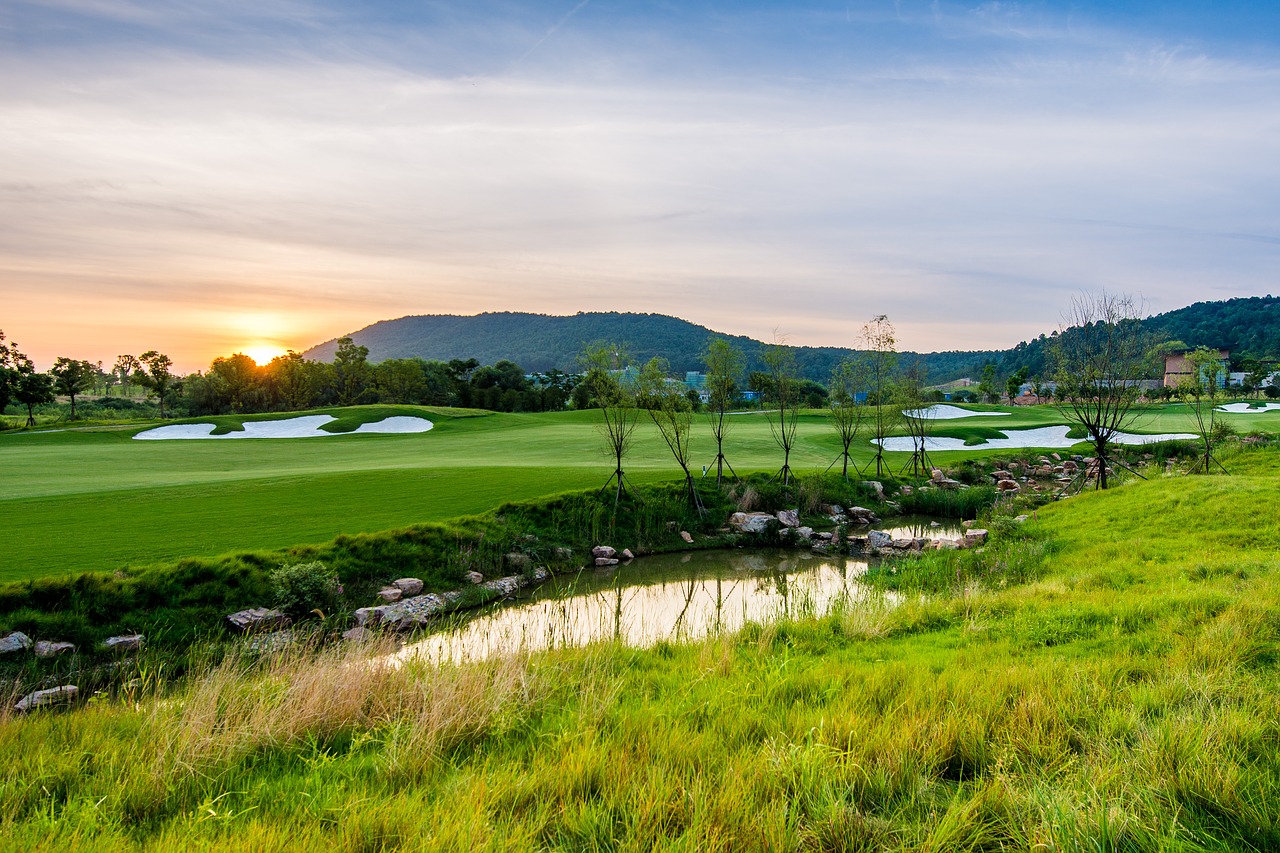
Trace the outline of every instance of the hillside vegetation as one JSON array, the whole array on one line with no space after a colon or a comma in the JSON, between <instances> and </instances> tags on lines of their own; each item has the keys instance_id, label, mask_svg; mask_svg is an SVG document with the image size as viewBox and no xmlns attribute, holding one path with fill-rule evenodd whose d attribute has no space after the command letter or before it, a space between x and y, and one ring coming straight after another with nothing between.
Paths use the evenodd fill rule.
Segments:
<instances>
[{"instance_id":1,"label":"hillside vegetation","mask_svg":"<svg viewBox=\"0 0 1280 853\"><path fill-rule=\"evenodd\" d=\"M0 835L15 848L336 850L1123 850L1150 851L1269 850L1280 846L1280 633L1274 614L1280 605L1280 525L1271 502L1280 459L1273 449L1234 455L1231 477L1161 478L1053 505L1022 526L1001 523L988 549L901 565L907 598L849 602L828 614L750 627L734 635L638 650L609 644L463 665L382 667L363 662L378 649L230 658L208 664L205 677L170 688L152 674L135 683L126 699L0 723L7 772L0 782Z\"/></svg>"},{"instance_id":2,"label":"hillside vegetation","mask_svg":"<svg viewBox=\"0 0 1280 853\"><path fill-rule=\"evenodd\" d=\"M603 340L628 343L640 363L656 355L667 359L675 371L701 371L707 344L713 337L726 337L746 353L749 371L763 369L762 342L743 336L728 335L667 315L608 312L558 316L500 311L472 316L442 315L411 316L377 323L350 334L356 343L368 347L371 361L412 357L437 360L474 357L484 365L508 359L530 371L577 370L577 360L585 344ZM1142 325L1160 340L1179 340L1192 347L1232 345L1237 353L1260 359L1280 358L1280 297L1267 296L1203 302L1147 318ZM985 364L992 361L1003 378L1026 366L1032 377L1046 376L1046 348L1053 329L1038 337L999 351L960 351L900 354L904 365L921 358L932 382L943 383L963 376L979 377ZM796 347L797 361L802 377L825 383L836 364L853 350L835 347ZM332 360L337 340L321 344L304 353L309 358ZM849 346L856 346L860 324L850 325Z\"/></svg>"}]
</instances>

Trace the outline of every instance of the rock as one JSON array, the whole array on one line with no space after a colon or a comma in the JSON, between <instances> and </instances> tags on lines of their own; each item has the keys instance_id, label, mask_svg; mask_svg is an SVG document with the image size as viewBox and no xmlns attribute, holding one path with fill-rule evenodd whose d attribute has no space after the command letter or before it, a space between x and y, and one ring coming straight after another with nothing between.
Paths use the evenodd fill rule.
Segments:
<instances>
[{"instance_id":1,"label":"rock","mask_svg":"<svg viewBox=\"0 0 1280 853\"><path fill-rule=\"evenodd\" d=\"M1014 520L1017 523L1021 524L1028 520L1031 516L1024 514L1015 517Z\"/></svg>"},{"instance_id":2,"label":"rock","mask_svg":"<svg viewBox=\"0 0 1280 853\"><path fill-rule=\"evenodd\" d=\"M914 489L909 485L902 485L900 488L900 494L904 496L908 496L912 494Z\"/></svg>"},{"instance_id":3,"label":"rock","mask_svg":"<svg viewBox=\"0 0 1280 853\"><path fill-rule=\"evenodd\" d=\"M344 640L360 643L371 641L378 635L369 629L361 626L356 626L346 631L341 635Z\"/></svg>"},{"instance_id":4,"label":"rock","mask_svg":"<svg viewBox=\"0 0 1280 853\"><path fill-rule=\"evenodd\" d=\"M628 549L624 549L620 555L623 560L629 561L633 560L635 555Z\"/></svg>"},{"instance_id":5,"label":"rock","mask_svg":"<svg viewBox=\"0 0 1280 853\"><path fill-rule=\"evenodd\" d=\"M819 540L825 542L831 542L834 538L835 534L828 532L819 532L814 535Z\"/></svg>"},{"instance_id":6,"label":"rock","mask_svg":"<svg viewBox=\"0 0 1280 853\"><path fill-rule=\"evenodd\" d=\"M533 565L532 558L525 554L516 552L504 554L503 562L506 568L510 571L518 573L523 573L531 570Z\"/></svg>"},{"instance_id":7,"label":"rock","mask_svg":"<svg viewBox=\"0 0 1280 853\"><path fill-rule=\"evenodd\" d=\"M940 489L951 490L955 490L968 488L961 483L953 479L944 478L934 482Z\"/></svg>"},{"instance_id":8,"label":"rock","mask_svg":"<svg viewBox=\"0 0 1280 853\"><path fill-rule=\"evenodd\" d=\"M28 636L18 631L14 631L0 639L0 654L9 654L24 651L32 647L32 642Z\"/></svg>"},{"instance_id":9,"label":"rock","mask_svg":"<svg viewBox=\"0 0 1280 853\"><path fill-rule=\"evenodd\" d=\"M1062 458L1060 454L1056 452L1050 454L1054 461L1061 462Z\"/></svg>"},{"instance_id":10,"label":"rock","mask_svg":"<svg viewBox=\"0 0 1280 853\"><path fill-rule=\"evenodd\" d=\"M775 515L782 526L790 528L794 528L799 526L799 515L798 510L781 510Z\"/></svg>"},{"instance_id":11,"label":"rock","mask_svg":"<svg viewBox=\"0 0 1280 853\"><path fill-rule=\"evenodd\" d=\"M64 685L57 687L36 691L21 698L14 706L16 711L25 712L38 708L71 702L78 694L78 687L74 685Z\"/></svg>"},{"instance_id":12,"label":"rock","mask_svg":"<svg viewBox=\"0 0 1280 853\"><path fill-rule=\"evenodd\" d=\"M940 469L934 467L931 471L931 480L935 483L940 482L946 478L944 472Z\"/></svg>"},{"instance_id":13,"label":"rock","mask_svg":"<svg viewBox=\"0 0 1280 853\"><path fill-rule=\"evenodd\" d=\"M885 499L885 494L883 484L878 481L862 481L862 485L872 488L876 494L878 499L882 501Z\"/></svg>"},{"instance_id":14,"label":"rock","mask_svg":"<svg viewBox=\"0 0 1280 853\"><path fill-rule=\"evenodd\" d=\"M961 522L961 526L966 529L974 527L977 523L976 520L970 519L966 519Z\"/></svg>"},{"instance_id":15,"label":"rock","mask_svg":"<svg viewBox=\"0 0 1280 853\"><path fill-rule=\"evenodd\" d=\"M771 523L776 524L777 520L772 514L761 512L738 512L730 515L729 525L739 532L748 533L762 533L766 531Z\"/></svg>"},{"instance_id":16,"label":"rock","mask_svg":"<svg viewBox=\"0 0 1280 853\"><path fill-rule=\"evenodd\" d=\"M424 584L422 580L417 578L402 578L392 581L391 585L399 589L406 596L412 596L420 594L423 590Z\"/></svg>"},{"instance_id":17,"label":"rock","mask_svg":"<svg viewBox=\"0 0 1280 853\"><path fill-rule=\"evenodd\" d=\"M794 534L805 539L812 539L814 535L814 531L811 527L803 526L794 529Z\"/></svg>"},{"instance_id":18,"label":"rock","mask_svg":"<svg viewBox=\"0 0 1280 853\"><path fill-rule=\"evenodd\" d=\"M441 594L430 593L403 599L397 602L378 606L358 609L354 614L358 625L364 627L382 626L397 631L408 631L426 624L429 618L449 610L462 598L461 591L450 591Z\"/></svg>"},{"instance_id":19,"label":"rock","mask_svg":"<svg viewBox=\"0 0 1280 853\"><path fill-rule=\"evenodd\" d=\"M593 547L591 553L594 558L612 558L616 556L617 552L613 547L604 545L598 545Z\"/></svg>"},{"instance_id":20,"label":"rock","mask_svg":"<svg viewBox=\"0 0 1280 853\"><path fill-rule=\"evenodd\" d=\"M260 631L269 631L287 627L291 621L287 615L277 609L259 608L251 608L227 615L225 618L229 627L236 632L245 633ZM112 647L109 639L107 647Z\"/></svg>"},{"instance_id":21,"label":"rock","mask_svg":"<svg viewBox=\"0 0 1280 853\"><path fill-rule=\"evenodd\" d=\"M140 634L132 635L120 635L107 638L103 643L109 651L117 651L121 652L130 651L136 651L142 648L145 640L144 636Z\"/></svg>"},{"instance_id":22,"label":"rock","mask_svg":"<svg viewBox=\"0 0 1280 853\"><path fill-rule=\"evenodd\" d=\"M556 547L552 549L552 556L555 560L564 562L573 559L573 549L566 547Z\"/></svg>"},{"instance_id":23,"label":"rock","mask_svg":"<svg viewBox=\"0 0 1280 853\"><path fill-rule=\"evenodd\" d=\"M616 558L598 557L594 559L594 566L599 567L614 566L619 564L620 561Z\"/></svg>"},{"instance_id":24,"label":"rock","mask_svg":"<svg viewBox=\"0 0 1280 853\"><path fill-rule=\"evenodd\" d=\"M892 546L893 540L890 534L877 530L873 530L868 532L866 539L867 545L874 549L884 548L888 548Z\"/></svg>"},{"instance_id":25,"label":"rock","mask_svg":"<svg viewBox=\"0 0 1280 853\"><path fill-rule=\"evenodd\" d=\"M680 536L685 543L689 544L693 544L693 539L692 535L688 531L680 531Z\"/></svg>"},{"instance_id":26,"label":"rock","mask_svg":"<svg viewBox=\"0 0 1280 853\"><path fill-rule=\"evenodd\" d=\"M75 651L75 645L69 642L36 641L34 648L36 657L41 658L51 658L66 653Z\"/></svg>"},{"instance_id":27,"label":"rock","mask_svg":"<svg viewBox=\"0 0 1280 853\"><path fill-rule=\"evenodd\" d=\"M819 509L824 514L832 516L842 516L846 514L845 510L841 505L835 504L822 504Z\"/></svg>"},{"instance_id":28,"label":"rock","mask_svg":"<svg viewBox=\"0 0 1280 853\"><path fill-rule=\"evenodd\" d=\"M1003 492L1016 492L1021 490L1018 483L1011 479L1005 479L997 482L997 490Z\"/></svg>"},{"instance_id":29,"label":"rock","mask_svg":"<svg viewBox=\"0 0 1280 853\"><path fill-rule=\"evenodd\" d=\"M998 482L1008 481L1013 479L1013 475L1009 471L1001 470L995 470L989 475L992 477Z\"/></svg>"},{"instance_id":30,"label":"rock","mask_svg":"<svg viewBox=\"0 0 1280 853\"><path fill-rule=\"evenodd\" d=\"M481 573L474 571L469 571L465 573L464 578L468 583L475 584L480 584L484 582L484 577Z\"/></svg>"},{"instance_id":31,"label":"rock","mask_svg":"<svg viewBox=\"0 0 1280 853\"><path fill-rule=\"evenodd\" d=\"M389 586L381 589L376 593L377 597L385 603L390 603L398 601L403 597L403 591L397 587Z\"/></svg>"},{"instance_id":32,"label":"rock","mask_svg":"<svg viewBox=\"0 0 1280 853\"><path fill-rule=\"evenodd\" d=\"M966 547L973 547L985 544L988 537L988 531L984 529L974 528L966 531L964 539Z\"/></svg>"},{"instance_id":33,"label":"rock","mask_svg":"<svg viewBox=\"0 0 1280 853\"><path fill-rule=\"evenodd\" d=\"M872 524L880 521L880 518L871 510L858 506L854 506L849 509L847 514L852 522L861 525Z\"/></svg>"}]
</instances>

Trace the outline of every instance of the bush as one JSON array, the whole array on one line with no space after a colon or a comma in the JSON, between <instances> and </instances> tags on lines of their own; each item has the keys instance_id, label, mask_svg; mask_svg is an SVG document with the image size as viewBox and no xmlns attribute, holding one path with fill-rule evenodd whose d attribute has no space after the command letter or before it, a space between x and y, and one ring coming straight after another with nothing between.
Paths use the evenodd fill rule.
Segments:
<instances>
[{"instance_id":1,"label":"bush","mask_svg":"<svg viewBox=\"0 0 1280 853\"><path fill-rule=\"evenodd\" d=\"M270 577L275 606L294 617L302 617L314 610L329 612L335 608L342 593L342 589L337 574L320 561L313 561L282 566L272 571Z\"/></svg>"}]
</instances>

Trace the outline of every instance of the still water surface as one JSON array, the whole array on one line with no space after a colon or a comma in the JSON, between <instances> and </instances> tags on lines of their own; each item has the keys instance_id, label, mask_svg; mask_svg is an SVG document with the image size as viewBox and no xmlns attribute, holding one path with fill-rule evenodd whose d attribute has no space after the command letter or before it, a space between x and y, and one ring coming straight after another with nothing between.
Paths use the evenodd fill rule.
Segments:
<instances>
[{"instance_id":1,"label":"still water surface","mask_svg":"<svg viewBox=\"0 0 1280 853\"><path fill-rule=\"evenodd\" d=\"M898 597L870 590L859 581L869 566L866 559L791 550L737 549L648 556L623 565L556 576L539 586L521 591L516 597L473 611L428 637L403 648L399 657L419 656L438 661L458 661L514 652L578 646L597 641L617 641L636 646L650 646L658 642L686 640L739 629L746 623L825 613L834 606L855 607L872 599L877 603L895 604ZM897 518L885 531L896 537L962 536L959 526L916 519L908 523Z\"/></svg>"}]
</instances>

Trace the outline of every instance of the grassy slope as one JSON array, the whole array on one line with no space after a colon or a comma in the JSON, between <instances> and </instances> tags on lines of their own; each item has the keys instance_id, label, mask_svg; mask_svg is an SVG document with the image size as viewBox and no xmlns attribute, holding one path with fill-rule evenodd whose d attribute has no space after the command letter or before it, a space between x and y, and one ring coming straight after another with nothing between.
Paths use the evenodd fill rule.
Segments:
<instances>
[{"instance_id":1,"label":"grassy slope","mask_svg":"<svg viewBox=\"0 0 1280 853\"><path fill-rule=\"evenodd\" d=\"M1280 847L1280 626L1273 617L1280 604L1280 520L1271 509L1280 460L1275 451L1255 451L1231 461L1236 477L1162 478L1044 508L1025 535L1058 543L1047 563L1029 567L1039 581L1002 588L1002 568L1016 562L1020 542L987 549L988 586L892 608L854 608L821 618L751 628L736 636L640 651L609 646L446 669L352 670L341 660L281 659L273 670L242 679L238 665L226 665L167 704L102 704L71 715L51 715L0 724L0 746L12 770L0 785L0 834L24 850L67 846L281 850L313 845L335 850L617 849L622 850L1266 850Z\"/></svg>"},{"instance_id":2,"label":"grassy slope","mask_svg":"<svg viewBox=\"0 0 1280 853\"><path fill-rule=\"evenodd\" d=\"M531 415L501 415L449 410L378 406L334 411L344 429L393 414L420 414L432 419L437 427L427 434L240 441L132 442L133 428L0 435L0 507L5 517L5 545L0 551L0 581L104 570L177 558L327 541L341 533L368 532L484 511L504 500L520 500L604 483L609 474L592 412ZM773 470L781 463L763 415L736 415L726 453L740 472ZM651 425L642 421L626 469L638 482L671 478L677 471ZM824 468L836 454L836 444L822 414L804 416L792 462L799 470ZM1011 417L939 422L936 433L966 437L978 430L1042 425L1062 421L1054 409L1018 409ZM1172 406L1138 424L1142 431L1186 431L1186 414ZM1227 416L1240 430L1280 425L1280 414ZM709 461L715 451L704 425L696 424L692 458ZM940 462L991 451L975 450L937 455ZM222 429L235 429L239 418L208 418ZM863 444L856 455L864 463L872 453Z\"/></svg>"}]
</instances>

